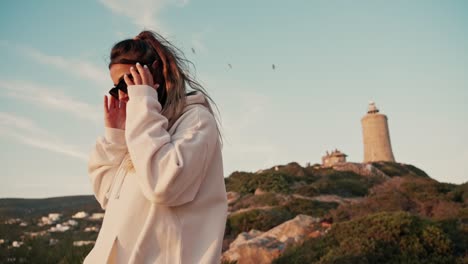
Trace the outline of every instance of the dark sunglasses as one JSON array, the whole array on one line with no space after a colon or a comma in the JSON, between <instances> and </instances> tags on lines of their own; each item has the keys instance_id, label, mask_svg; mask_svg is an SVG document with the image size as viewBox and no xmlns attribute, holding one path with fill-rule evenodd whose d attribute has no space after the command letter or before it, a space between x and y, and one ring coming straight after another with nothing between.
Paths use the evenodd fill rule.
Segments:
<instances>
[{"instance_id":1,"label":"dark sunglasses","mask_svg":"<svg viewBox=\"0 0 468 264\"><path fill-rule=\"evenodd\" d=\"M120 90L126 94L128 93L127 90L127 85L123 77L122 75L122 77L119 81L117 85L113 87L109 90L109 94L113 96L114 98L119 99L119 95L118 91ZM133 76L130 74L128 74L128 76L133 82Z\"/></svg>"}]
</instances>

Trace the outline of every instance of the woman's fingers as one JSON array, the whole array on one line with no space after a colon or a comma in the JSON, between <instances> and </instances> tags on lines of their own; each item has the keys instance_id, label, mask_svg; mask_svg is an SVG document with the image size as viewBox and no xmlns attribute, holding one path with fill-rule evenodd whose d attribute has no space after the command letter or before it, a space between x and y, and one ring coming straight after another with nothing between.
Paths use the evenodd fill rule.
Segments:
<instances>
[{"instance_id":1,"label":"woman's fingers","mask_svg":"<svg viewBox=\"0 0 468 264\"><path fill-rule=\"evenodd\" d=\"M109 111L108 108L108 99L106 95L104 95L104 111L107 115Z\"/></svg>"},{"instance_id":2,"label":"woman's fingers","mask_svg":"<svg viewBox=\"0 0 468 264\"><path fill-rule=\"evenodd\" d=\"M118 107L121 108L125 108L126 104L126 100L124 99L120 100L119 99L119 103ZM125 98L125 93L120 90L118 91L119 95L119 98Z\"/></svg>"},{"instance_id":3,"label":"woman's fingers","mask_svg":"<svg viewBox=\"0 0 468 264\"><path fill-rule=\"evenodd\" d=\"M130 71L133 77L133 82L135 85L139 85L142 84L141 76L140 75L137 71L135 67L132 66L130 69Z\"/></svg>"},{"instance_id":4,"label":"woman's fingers","mask_svg":"<svg viewBox=\"0 0 468 264\"><path fill-rule=\"evenodd\" d=\"M126 104L127 102L123 100L119 101L119 109L125 116L126 112Z\"/></svg>"},{"instance_id":5,"label":"woman's fingers","mask_svg":"<svg viewBox=\"0 0 468 264\"><path fill-rule=\"evenodd\" d=\"M153 79L147 65L142 66L140 63L137 63L136 66L139 73L141 77L142 84L147 84L145 85L153 86Z\"/></svg>"},{"instance_id":6,"label":"woman's fingers","mask_svg":"<svg viewBox=\"0 0 468 264\"><path fill-rule=\"evenodd\" d=\"M118 101L120 101L112 96L111 99L112 109L118 108Z\"/></svg>"},{"instance_id":7,"label":"woman's fingers","mask_svg":"<svg viewBox=\"0 0 468 264\"><path fill-rule=\"evenodd\" d=\"M124 81L126 82L127 86L134 85L133 81L131 80L127 74L125 74L124 77Z\"/></svg>"}]
</instances>

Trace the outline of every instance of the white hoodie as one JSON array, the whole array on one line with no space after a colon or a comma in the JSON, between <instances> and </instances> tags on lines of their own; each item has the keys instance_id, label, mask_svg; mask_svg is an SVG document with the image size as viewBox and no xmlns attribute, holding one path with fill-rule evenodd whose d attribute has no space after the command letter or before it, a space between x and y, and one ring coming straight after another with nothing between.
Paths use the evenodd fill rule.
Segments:
<instances>
[{"instance_id":1,"label":"white hoodie","mask_svg":"<svg viewBox=\"0 0 468 264\"><path fill-rule=\"evenodd\" d=\"M83 262L92 264L107 263L168 263L173 264L220 263L221 251L227 213L227 200L224 182L222 155L215 119L206 106L206 99L200 92L187 96L185 112L168 131L168 119L161 114L161 106L157 99L157 94L153 88L147 85L133 85L128 87L129 100L127 104L126 130L105 127L105 136L98 138L89 160L88 169L95 196L106 213L95 246ZM130 169L127 165L133 163L134 169Z\"/></svg>"}]
</instances>

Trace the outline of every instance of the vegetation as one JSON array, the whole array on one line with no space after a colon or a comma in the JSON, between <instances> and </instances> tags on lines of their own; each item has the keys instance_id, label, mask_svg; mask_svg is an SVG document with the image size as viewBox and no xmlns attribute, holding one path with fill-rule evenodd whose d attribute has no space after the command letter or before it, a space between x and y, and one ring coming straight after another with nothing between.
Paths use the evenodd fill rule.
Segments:
<instances>
[{"instance_id":1,"label":"vegetation","mask_svg":"<svg viewBox=\"0 0 468 264\"><path fill-rule=\"evenodd\" d=\"M228 217L225 234L228 238L235 238L240 232L247 232L253 229L262 231L266 231L284 222L293 218L299 214L304 214L316 217L320 217L325 215L332 209L337 207L338 203L333 203L314 201L302 199L292 199L291 201L284 205L265 210L263 209L255 209L244 212L234 214Z\"/></svg>"},{"instance_id":2,"label":"vegetation","mask_svg":"<svg viewBox=\"0 0 468 264\"><path fill-rule=\"evenodd\" d=\"M428 217L437 220L449 219L458 217L461 209L465 207L464 199L463 184L459 187L450 184L440 183L429 178L411 177L395 177L390 180L373 188L368 196L362 202L354 204L348 204L340 206L331 212L335 221L344 221L374 213L381 212L407 211L424 217Z\"/></svg>"},{"instance_id":3,"label":"vegetation","mask_svg":"<svg viewBox=\"0 0 468 264\"><path fill-rule=\"evenodd\" d=\"M463 260L466 248L461 250L455 246L459 241L453 234L446 231L436 223L405 212L384 212L363 217L346 222L336 224L326 236L307 240L301 245L289 249L278 259L273 263L404 263L454 263Z\"/></svg>"},{"instance_id":4,"label":"vegetation","mask_svg":"<svg viewBox=\"0 0 468 264\"><path fill-rule=\"evenodd\" d=\"M247 208L255 207L268 206L278 206L283 199L279 197L280 196L274 193L269 192L263 194L257 195L249 194L245 195L238 201L232 206L232 211L236 211L240 209Z\"/></svg>"},{"instance_id":5,"label":"vegetation","mask_svg":"<svg viewBox=\"0 0 468 264\"><path fill-rule=\"evenodd\" d=\"M9 263L35 263L40 264L61 263L74 264L83 263L84 258L91 249L93 245L79 246L81 247L73 246L73 242L75 239L71 234L62 234L64 235L60 242L54 245L50 245L49 242L48 237L39 237L26 239L21 247L7 249L5 245L0 245L0 259L8 262Z\"/></svg>"},{"instance_id":6,"label":"vegetation","mask_svg":"<svg viewBox=\"0 0 468 264\"><path fill-rule=\"evenodd\" d=\"M268 172L256 174L254 173L238 172L234 172L229 177L225 179L226 187L227 191L234 191L243 194L254 193L257 188L259 188L267 192L284 193L286 194L292 192L290 187L292 183L299 180L297 177L288 175L278 172Z\"/></svg>"},{"instance_id":7,"label":"vegetation","mask_svg":"<svg viewBox=\"0 0 468 264\"><path fill-rule=\"evenodd\" d=\"M397 176L416 176L420 177L429 178L429 176L422 170L412 165L403 164L394 162L373 162L372 165L377 168L388 176L392 177Z\"/></svg>"},{"instance_id":8,"label":"vegetation","mask_svg":"<svg viewBox=\"0 0 468 264\"><path fill-rule=\"evenodd\" d=\"M234 238L242 232L247 232L253 229L262 231L266 231L288 220L292 219L295 216L284 207L280 207L267 210L256 209L245 212L232 215L228 217L226 225L225 234L225 238Z\"/></svg>"}]
</instances>

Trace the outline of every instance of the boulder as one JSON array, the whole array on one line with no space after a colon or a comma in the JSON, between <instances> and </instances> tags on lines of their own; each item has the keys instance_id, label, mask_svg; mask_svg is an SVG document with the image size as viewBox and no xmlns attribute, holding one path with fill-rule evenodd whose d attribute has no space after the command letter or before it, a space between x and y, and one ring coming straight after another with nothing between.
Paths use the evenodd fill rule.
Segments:
<instances>
[{"instance_id":1,"label":"boulder","mask_svg":"<svg viewBox=\"0 0 468 264\"><path fill-rule=\"evenodd\" d=\"M228 205L230 205L234 203L240 198L240 194L236 192L230 191L231 192L227 192L227 195Z\"/></svg>"},{"instance_id":2,"label":"boulder","mask_svg":"<svg viewBox=\"0 0 468 264\"><path fill-rule=\"evenodd\" d=\"M268 192L266 192L260 188L256 188L255 193L254 191L254 195L262 195L266 193Z\"/></svg>"},{"instance_id":3,"label":"boulder","mask_svg":"<svg viewBox=\"0 0 468 264\"><path fill-rule=\"evenodd\" d=\"M298 215L293 219L285 222L265 232L253 230L239 234L237 238L230 244L229 250L223 253L223 261L237 261L238 264L255 264L270 263L275 259L288 247L295 244L303 242L306 238L319 236L320 232L316 230L316 229L321 227L319 223L320 219L305 215Z\"/></svg>"},{"instance_id":4,"label":"boulder","mask_svg":"<svg viewBox=\"0 0 468 264\"><path fill-rule=\"evenodd\" d=\"M235 240L231 243L229 247L232 248L236 247L237 246L246 242L246 241L265 233L260 231L253 229L248 232L243 232L239 234Z\"/></svg>"}]
</instances>

